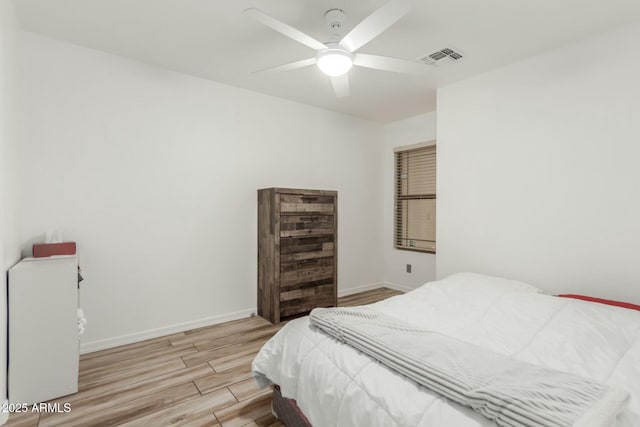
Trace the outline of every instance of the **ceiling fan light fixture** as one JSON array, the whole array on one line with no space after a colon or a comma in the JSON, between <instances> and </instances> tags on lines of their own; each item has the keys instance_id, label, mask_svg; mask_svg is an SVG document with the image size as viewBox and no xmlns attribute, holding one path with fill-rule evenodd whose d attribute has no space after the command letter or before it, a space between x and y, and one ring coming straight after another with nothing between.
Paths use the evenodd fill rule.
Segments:
<instances>
[{"instance_id":1,"label":"ceiling fan light fixture","mask_svg":"<svg viewBox=\"0 0 640 427\"><path fill-rule=\"evenodd\" d=\"M332 48L319 52L317 58L317 67L325 74L332 77L338 77L348 72L353 67L353 58L351 53L343 49L333 49Z\"/></svg>"}]
</instances>

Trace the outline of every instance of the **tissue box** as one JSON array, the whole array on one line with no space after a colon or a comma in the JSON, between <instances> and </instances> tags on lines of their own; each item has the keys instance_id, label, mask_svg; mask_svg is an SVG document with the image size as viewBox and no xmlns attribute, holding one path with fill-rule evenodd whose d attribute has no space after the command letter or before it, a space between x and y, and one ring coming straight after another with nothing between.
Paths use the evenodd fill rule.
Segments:
<instances>
[{"instance_id":1,"label":"tissue box","mask_svg":"<svg viewBox=\"0 0 640 427\"><path fill-rule=\"evenodd\" d=\"M76 254L76 242L63 242L61 243L48 243L34 244L32 249L33 257L37 258L42 257L46 257L58 255L72 255Z\"/></svg>"}]
</instances>

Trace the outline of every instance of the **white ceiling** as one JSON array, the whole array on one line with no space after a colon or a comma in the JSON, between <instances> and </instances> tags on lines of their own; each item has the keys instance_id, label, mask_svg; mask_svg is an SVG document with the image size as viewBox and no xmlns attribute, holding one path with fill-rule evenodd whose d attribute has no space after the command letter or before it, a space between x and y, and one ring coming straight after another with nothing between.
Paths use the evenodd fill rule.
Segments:
<instances>
[{"instance_id":1,"label":"white ceiling","mask_svg":"<svg viewBox=\"0 0 640 427\"><path fill-rule=\"evenodd\" d=\"M322 16L330 8L341 8L347 13L346 32L383 4L385 0L47 0L14 0L24 29L52 37L216 81L384 123L436 109L435 89L451 83L565 44L571 41L640 19L640 0L414 0L414 7L407 15L379 37L361 48L361 52L414 60L445 47L453 47L465 54L464 59L432 70L425 76L404 75L355 67L350 72L351 96L339 99L335 98L329 79L315 67L280 73L251 74L254 70L314 56L315 52L250 19L241 12L247 7L257 7L324 42L329 34ZM605 60L606 52L594 52Z\"/></svg>"}]
</instances>

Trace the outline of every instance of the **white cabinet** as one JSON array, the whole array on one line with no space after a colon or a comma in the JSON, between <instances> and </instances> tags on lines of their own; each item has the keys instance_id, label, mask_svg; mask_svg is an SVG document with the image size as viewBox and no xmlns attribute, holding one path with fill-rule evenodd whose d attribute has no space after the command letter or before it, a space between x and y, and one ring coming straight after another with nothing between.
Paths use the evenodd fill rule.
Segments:
<instances>
[{"instance_id":1,"label":"white cabinet","mask_svg":"<svg viewBox=\"0 0 640 427\"><path fill-rule=\"evenodd\" d=\"M77 329L78 284L77 255L42 258L25 258L9 270L8 299L8 395L10 402L31 404L74 393L78 391L79 341Z\"/></svg>"}]
</instances>

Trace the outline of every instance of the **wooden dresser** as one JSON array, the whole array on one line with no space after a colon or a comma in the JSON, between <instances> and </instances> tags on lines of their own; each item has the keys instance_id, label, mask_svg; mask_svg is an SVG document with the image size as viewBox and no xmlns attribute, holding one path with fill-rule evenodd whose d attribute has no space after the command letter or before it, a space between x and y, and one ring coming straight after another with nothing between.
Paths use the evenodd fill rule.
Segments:
<instances>
[{"instance_id":1,"label":"wooden dresser","mask_svg":"<svg viewBox=\"0 0 640 427\"><path fill-rule=\"evenodd\" d=\"M305 314L317 307L337 306L337 191L269 188L258 190L258 314L273 323L278 323L283 320Z\"/></svg>"}]
</instances>

